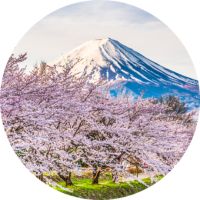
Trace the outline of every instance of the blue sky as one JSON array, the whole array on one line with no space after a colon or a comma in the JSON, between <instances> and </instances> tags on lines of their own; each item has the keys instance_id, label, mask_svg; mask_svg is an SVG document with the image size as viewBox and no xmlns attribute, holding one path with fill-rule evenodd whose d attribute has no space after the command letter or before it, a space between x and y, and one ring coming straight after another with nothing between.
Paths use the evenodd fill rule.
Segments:
<instances>
[{"instance_id":1,"label":"blue sky","mask_svg":"<svg viewBox=\"0 0 200 200\"><path fill-rule=\"evenodd\" d=\"M146 12L140 9L123 3L100 0L95 0L71 5L58 10L44 18L33 27L21 40L13 52L17 54L27 51L28 55L27 65L32 66L42 60L48 62L52 61L88 40L109 37L115 39L139 52L145 56L158 63L177 72L190 77L196 78L195 72L188 54L183 46L175 35L162 23L158 19Z\"/></svg>"}]
</instances>

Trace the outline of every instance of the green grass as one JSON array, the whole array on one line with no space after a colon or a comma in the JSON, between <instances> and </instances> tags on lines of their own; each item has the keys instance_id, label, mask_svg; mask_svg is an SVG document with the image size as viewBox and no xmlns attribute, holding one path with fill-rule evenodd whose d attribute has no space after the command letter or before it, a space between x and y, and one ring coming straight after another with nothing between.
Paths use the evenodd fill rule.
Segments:
<instances>
[{"instance_id":1,"label":"green grass","mask_svg":"<svg viewBox=\"0 0 200 200\"><path fill-rule=\"evenodd\" d=\"M141 191L147 188L148 187L141 183L136 180L129 182L118 183L118 184L112 182L111 179L104 179L103 181L101 178L99 184L95 185L92 185L92 183L91 179L85 178L78 178L74 177L72 178L73 184L72 186L66 186L64 182L58 182L58 183L61 187L56 186L55 189L66 194L72 195L78 197L89 199L101 200L108 199L113 199L127 196ZM145 182L144 183L148 185L152 185L150 178L146 178L142 180Z\"/></svg>"}]
</instances>

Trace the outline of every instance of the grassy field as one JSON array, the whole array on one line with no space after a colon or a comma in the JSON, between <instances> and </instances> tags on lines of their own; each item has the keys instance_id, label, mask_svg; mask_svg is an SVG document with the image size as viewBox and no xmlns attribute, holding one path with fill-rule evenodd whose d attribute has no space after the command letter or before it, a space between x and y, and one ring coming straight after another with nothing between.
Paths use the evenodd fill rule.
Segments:
<instances>
[{"instance_id":1,"label":"grassy field","mask_svg":"<svg viewBox=\"0 0 200 200\"><path fill-rule=\"evenodd\" d=\"M58 185L60 186L53 187L57 190L66 194L67 194L78 197L89 199L102 200L107 199L111 199L123 197L134 194L143 190L147 188L148 187L141 183L136 180L128 182L118 183L114 183L110 180L100 180L99 184L97 185L92 185L91 183L91 179L85 178L72 178L73 184L74 185L70 186L66 186L64 182L59 182ZM150 186L150 185L155 184L151 182L150 178L146 178L142 180L144 181L144 183ZM159 180L163 177L158 177L158 181Z\"/></svg>"}]
</instances>

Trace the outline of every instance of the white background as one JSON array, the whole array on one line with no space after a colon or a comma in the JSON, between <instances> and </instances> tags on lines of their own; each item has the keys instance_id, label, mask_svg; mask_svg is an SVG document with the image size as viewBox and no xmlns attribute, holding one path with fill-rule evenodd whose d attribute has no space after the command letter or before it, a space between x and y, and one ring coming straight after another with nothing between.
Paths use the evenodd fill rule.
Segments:
<instances>
[{"instance_id":1,"label":"white background","mask_svg":"<svg viewBox=\"0 0 200 200\"><path fill-rule=\"evenodd\" d=\"M17 43L32 26L43 17L56 9L77 1L73 0L18 0L16 1L10 0L0 1L0 76L2 79L2 74L7 61ZM166 24L180 39L188 51L192 59L199 77L200 77L199 59L200 33L200 26L199 22L200 16L199 7L200 9L199 0L181 1L183 0L170 0L166 1L154 0L121 0L121 2L126 2L139 7L153 14ZM46 199L50 200L77 199L58 192L50 188L35 178L22 164L15 154L10 146L3 129L2 123L0 123L0 199L17 200L27 200ZM200 195L199 191L200 179L200 126L199 124L191 144L182 159L176 166L163 180L146 190L133 196L127 197L124 199L145 200L167 200L172 199L189 200L200 200Z\"/></svg>"}]
</instances>

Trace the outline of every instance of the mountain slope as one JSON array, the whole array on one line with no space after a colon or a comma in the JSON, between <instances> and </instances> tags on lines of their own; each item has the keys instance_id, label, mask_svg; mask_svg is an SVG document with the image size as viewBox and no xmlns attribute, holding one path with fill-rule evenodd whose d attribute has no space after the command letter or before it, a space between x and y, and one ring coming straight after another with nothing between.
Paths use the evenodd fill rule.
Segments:
<instances>
[{"instance_id":1,"label":"mountain slope","mask_svg":"<svg viewBox=\"0 0 200 200\"><path fill-rule=\"evenodd\" d=\"M192 106L199 106L199 94L198 81L179 74L171 70L167 69L145 57L139 53L115 40L108 38L103 39L98 39L89 41L83 44L55 61L52 64L71 67L71 73L77 76L89 76L91 82L95 83L101 79L105 79L112 84L111 92L116 96L119 92L120 88L132 91L136 95L140 95L141 92L144 92L144 97L159 97L162 95L169 94L178 96Z\"/></svg>"}]
</instances>

